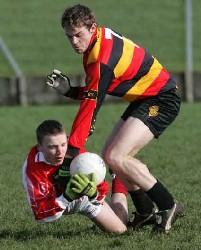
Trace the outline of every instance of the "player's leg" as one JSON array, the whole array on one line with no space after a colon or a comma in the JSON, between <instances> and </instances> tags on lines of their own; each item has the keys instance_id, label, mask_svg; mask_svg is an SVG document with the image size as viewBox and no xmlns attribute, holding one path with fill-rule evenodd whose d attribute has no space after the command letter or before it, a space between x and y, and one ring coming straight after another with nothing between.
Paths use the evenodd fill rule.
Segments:
<instances>
[{"instance_id":1,"label":"player's leg","mask_svg":"<svg viewBox=\"0 0 201 250\"><path fill-rule=\"evenodd\" d=\"M113 233L117 233L119 234L125 232L127 229L127 227L114 212L111 208L106 202L100 203L96 201L95 203L91 202L88 197L89 196L83 196L79 198L68 203L67 207L63 215L75 214L78 213L83 215L87 217L95 223L101 230Z\"/></svg>"},{"instance_id":2,"label":"player's leg","mask_svg":"<svg viewBox=\"0 0 201 250\"><path fill-rule=\"evenodd\" d=\"M120 129L117 135L113 139L106 149L104 156L105 161L109 165L112 170L123 183L126 186L127 190L131 192L136 190L136 185L140 187L151 199L158 207L158 209L162 211L171 209L175 205L174 199L168 191L149 171L146 165L137 159L130 156L130 152L134 151L135 147L138 150L146 145L153 139L153 135L146 125L137 118L129 117Z\"/></svg>"},{"instance_id":3,"label":"player's leg","mask_svg":"<svg viewBox=\"0 0 201 250\"><path fill-rule=\"evenodd\" d=\"M110 203L109 203L114 212L116 213L118 217L122 220L124 224L127 224L128 220L128 213L127 196L128 192L127 190L120 180L109 170L112 180L112 189ZM107 148L107 147L112 139L118 131L121 126L121 122L118 122L114 127L110 135L106 141L105 144L104 148ZM103 150L103 155L104 153L104 149Z\"/></svg>"},{"instance_id":4,"label":"player's leg","mask_svg":"<svg viewBox=\"0 0 201 250\"><path fill-rule=\"evenodd\" d=\"M116 233L120 234L125 232L127 229L127 227L126 226L114 212L109 205L108 205L105 201L101 207L100 211L92 220L96 225L104 231L110 232L112 233Z\"/></svg>"},{"instance_id":5,"label":"player's leg","mask_svg":"<svg viewBox=\"0 0 201 250\"><path fill-rule=\"evenodd\" d=\"M155 216L153 212L154 206L152 201L146 193L136 185L133 190L132 192L129 192L135 206L136 210L135 217L132 223L132 225L134 229L138 229L143 226L147 224L153 224L155 221ZM112 174L113 178L112 179L112 192L110 204L112 208L119 217L119 218L125 222L128 218L127 196L128 192L127 190L121 181L116 176ZM124 123L125 122L121 119L120 119L113 129L105 144L103 151L103 155L104 155L111 142L112 142L117 135ZM141 148L136 148L132 150L131 155L135 155L140 149Z\"/></svg>"},{"instance_id":6,"label":"player's leg","mask_svg":"<svg viewBox=\"0 0 201 250\"><path fill-rule=\"evenodd\" d=\"M147 191L156 183L156 179L151 175L146 165L141 162L137 159L130 156L131 152L137 152L151 141L154 137L152 133L146 125L137 118L129 117L122 125L119 129L118 132L107 145L104 150L103 156L105 161L109 165L112 170L119 178L130 192L136 190L136 185Z\"/></svg>"},{"instance_id":7,"label":"player's leg","mask_svg":"<svg viewBox=\"0 0 201 250\"><path fill-rule=\"evenodd\" d=\"M112 209L115 213L125 225L126 224L128 223L128 213L127 196L123 193L118 192L116 193L112 193L110 201L110 205Z\"/></svg>"},{"instance_id":8,"label":"player's leg","mask_svg":"<svg viewBox=\"0 0 201 250\"><path fill-rule=\"evenodd\" d=\"M151 141L155 135L157 138L175 118L177 116L179 108L179 99L175 91L172 92L148 101L149 102L141 102L136 105L131 104L131 108L134 107L133 113L130 113L130 108L125 112L127 116L124 123L123 123L118 132L107 145L104 150L104 158L106 162L112 170L120 179L130 192L132 191L136 185L143 189L156 204L160 211L166 211L165 213L161 213L162 223L159 223L157 227L164 231L169 230L171 224L182 210L168 191L149 171L146 165L135 158L130 157L131 152L137 152ZM140 119L135 118L139 116ZM155 102L158 105L154 105Z\"/></svg>"}]
</instances>

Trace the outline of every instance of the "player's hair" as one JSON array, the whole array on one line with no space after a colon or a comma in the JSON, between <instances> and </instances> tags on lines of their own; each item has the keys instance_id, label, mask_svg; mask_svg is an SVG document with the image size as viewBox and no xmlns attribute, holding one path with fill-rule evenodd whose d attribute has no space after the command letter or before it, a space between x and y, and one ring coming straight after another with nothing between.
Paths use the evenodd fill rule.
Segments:
<instances>
[{"instance_id":1,"label":"player's hair","mask_svg":"<svg viewBox=\"0 0 201 250\"><path fill-rule=\"evenodd\" d=\"M95 15L92 10L85 6L78 4L71 7L68 7L64 12L61 19L61 24L63 28L66 26L79 28L83 26L84 26L88 29L90 29L93 23L96 23L96 19Z\"/></svg>"},{"instance_id":2,"label":"player's hair","mask_svg":"<svg viewBox=\"0 0 201 250\"><path fill-rule=\"evenodd\" d=\"M65 133L65 129L63 127L61 123L55 120L45 120L38 126L36 130L36 134L37 140L39 144L42 144L44 137L44 136L49 135L55 135Z\"/></svg>"}]
</instances>

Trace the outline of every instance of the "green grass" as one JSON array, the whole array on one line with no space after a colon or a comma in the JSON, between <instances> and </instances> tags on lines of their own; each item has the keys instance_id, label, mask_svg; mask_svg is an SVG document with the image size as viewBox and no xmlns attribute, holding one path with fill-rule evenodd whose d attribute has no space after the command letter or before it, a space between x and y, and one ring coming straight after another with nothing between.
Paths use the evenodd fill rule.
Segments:
<instances>
[{"instance_id":1,"label":"green grass","mask_svg":"<svg viewBox=\"0 0 201 250\"><path fill-rule=\"evenodd\" d=\"M42 120L50 118L60 120L69 132L71 124L78 107L78 105L30 107L0 107L0 121L1 127L0 134L1 142L0 146L1 150L0 174L0 241L1 239L0 249L5 250L10 249L41 249L74 249L122 249L157 250L155 249L171 250L180 249L185 250L190 249L194 250L201 249L201 237L200 233L201 223L200 217L201 215L200 208L201 204L200 193L200 182L201 176L200 167L201 163L200 150L200 144L201 132L200 128L201 116L200 111L201 107L200 103L189 104L183 103L179 117L177 119L161 137L159 140L155 140L138 154L138 158L145 162L151 170L154 175L165 184L174 195L178 199L184 203L186 209L186 213L185 217L177 221L169 235L156 235L152 234L150 228L137 232L129 231L123 235L117 236L101 232L97 229L93 229L90 221L80 215L75 215L63 217L56 222L48 224L42 224L35 222L27 203L25 193L22 184L22 166L26 156L31 146L35 145L35 129ZM89 151L100 153L105 140L113 125L125 108L125 103L115 103L113 104L105 104L100 112L97 121L95 134L87 141L87 147ZM134 209L128 198L130 212ZM107 175L108 181L110 182L109 176Z\"/></svg>"},{"instance_id":2,"label":"green grass","mask_svg":"<svg viewBox=\"0 0 201 250\"><path fill-rule=\"evenodd\" d=\"M25 75L37 75L41 76L46 75L54 68L59 68L60 70L69 74L75 74L82 73L81 59L79 55L75 54L65 37L62 29L60 25L60 19L63 12L66 7L77 3L77 1L71 0L67 1L63 0L58 1L40 0L31 1L23 0L14 1L8 0L0 0L0 13L1 19L0 34L10 49ZM104 0L100 1L84 0L80 0L79 3L87 5L95 11L100 25L110 27L127 36L144 47L158 58L164 66L168 68L171 72L182 72L185 68L185 35L184 0L173 1L165 0L155 0L149 1L143 0L127 0L123 1L117 0ZM200 18L201 1L193 1L193 35L194 71L200 71L201 65L201 47L200 43L201 37L201 33L199 28ZM0 57L1 67L0 76L10 76L14 74L0 51Z\"/></svg>"}]
</instances>

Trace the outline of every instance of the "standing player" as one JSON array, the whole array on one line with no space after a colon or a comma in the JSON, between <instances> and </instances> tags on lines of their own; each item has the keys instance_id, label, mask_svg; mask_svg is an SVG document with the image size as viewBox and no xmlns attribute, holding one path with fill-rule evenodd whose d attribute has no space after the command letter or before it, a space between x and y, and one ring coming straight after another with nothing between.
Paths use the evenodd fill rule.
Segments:
<instances>
[{"instance_id":1,"label":"standing player","mask_svg":"<svg viewBox=\"0 0 201 250\"><path fill-rule=\"evenodd\" d=\"M85 174L76 174L68 178L67 186L62 184L63 174L60 168L67 150L67 138L65 130L59 122L54 120L46 120L39 125L36 131L36 135L38 144L31 149L24 164L23 171L23 181L29 203L35 218L37 221L48 222L54 221L58 219L63 215L78 213L85 215L98 225L102 230L115 233L123 233L126 229L126 227L104 200L109 190L109 185L105 180L96 187L95 176L90 179Z\"/></svg>"},{"instance_id":2,"label":"standing player","mask_svg":"<svg viewBox=\"0 0 201 250\"><path fill-rule=\"evenodd\" d=\"M168 71L159 63L155 57L150 54L144 49L119 33L109 28L97 26L96 18L93 12L87 7L79 4L68 8L64 11L62 18L62 26L67 37L76 53L83 54L83 64L86 74L85 87L72 87L69 79L56 69L48 77L48 85L49 85L65 96L81 100L80 107L74 121L69 139L68 155L73 158L82 151L87 138L93 133L97 114L105 98L106 94L121 97L130 103L129 105L119 120L114 126L113 130L106 142L103 151L103 156L106 163L117 178L113 178L113 187L112 206L119 217L126 219L125 215L127 210L125 196L128 189L136 209L135 217L132 228L137 229L147 224L154 222L155 225L153 229L156 232L168 232L172 225L183 212L183 208L181 204L175 200L170 192L165 188L163 184L152 175L146 165L135 158L135 155L154 138L158 138L163 132L175 119L179 112L180 104L180 99L177 92L177 88L175 83ZM156 215L154 211L154 205L155 203L159 211Z\"/></svg>"}]
</instances>

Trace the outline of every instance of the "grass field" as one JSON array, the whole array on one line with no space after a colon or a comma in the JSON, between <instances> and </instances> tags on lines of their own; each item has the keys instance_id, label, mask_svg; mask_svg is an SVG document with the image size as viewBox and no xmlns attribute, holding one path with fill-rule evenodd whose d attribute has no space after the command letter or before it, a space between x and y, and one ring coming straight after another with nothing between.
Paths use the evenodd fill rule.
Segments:
<instances>
[{"instance_id":1,"label":"grass field","mask_svg":"<svg viewBox=\"0 0 201 250\"><path fill-rule=\"evenodd\" d=\"M168 129L160 139L154 141L142 151L139 153L138 158L147 164L153 173L169 188L176 198L184 203L186 210L186 215L182 219L178 220L169 235L153 235L149 227L139 232L129 231L123 235L117 236L100 232L98 229L92 229L92 223L87 219L79 215L62 217L59 221L48 224L42 224L35 222L27 203L25 193L22 186L21 175L23 162L30 147L34 145L35 141L35 128L42 120L50 118L57 119L64 123L67 130L69 130L78 105L30 107L0 107L0 122L1 126L0 135L1 160L0 165L1 174L0 189L0 241L1 239L0 249L5 250L17 249L24 250L31 249L35 250L70 249L123 249L154 250L158 249L169 250L194 250L201 249L201 222L200 217L201 213L200 184L201 174L200 167L201 163L200 150L201 143L200 140L201 136L200 123L201 122L200 103L189 104L183 103L180 115L173 125ZM125 109L125 103L117 103L113 104L107 104L103 106L97 121L95 134L88 140L87 145L88 150L99 153L106 137L111 128L111 124L117 120L119 115ZM128 199L130 213L133 209L130 199ZM109 176L107 177L110 182Z\"/></svg>"}]
</instances>

